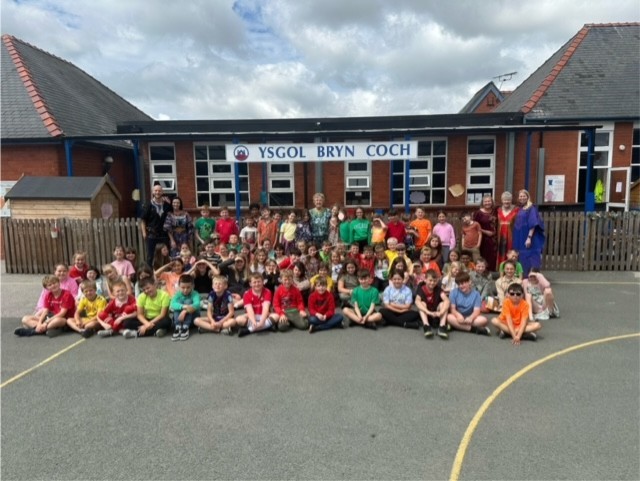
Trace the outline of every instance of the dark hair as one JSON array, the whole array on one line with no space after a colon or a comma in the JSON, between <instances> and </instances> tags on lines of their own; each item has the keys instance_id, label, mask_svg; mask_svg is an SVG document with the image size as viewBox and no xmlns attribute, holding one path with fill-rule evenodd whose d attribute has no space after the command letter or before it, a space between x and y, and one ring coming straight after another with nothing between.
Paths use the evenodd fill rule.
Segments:
<instances>
[{"instance_id":1,"label":"dark hair","mask_svg":"<svg viewBox=\"0 0 640 481\"><path fill-rule=\"evenodd\" d=\"M179 284L193 284L194 282L193 277L190 275L188 274L184 274L180 276L179 280Z\"/></svg>"},{"instance_id":2,"label":"dark hair","mask_svg":"<svg viewBox=\"0 0 640 481\"><path fill-rule=\"evenodd\" d=\"M360 269L362 270L359 270L357 275L358 279L362 279L369 278L371 275L369 271L365 269Z\"/></svg>"},{"instance_id":3,"label":"dark hair","mask_svg":"<svg viewBox=\"0 0 640 481\"><path fill-rule=\"evenodd\" d=\"M152 278L144 278L139 281L139 287L141 290L145 288L146 286L155 284L155 280Z\"/></svg>"},{"instance_id":4,"label":"dark hair","mask_svg":"<svg viewBox=\"0 0 640 481\"><path fill-rule=\"evenodd\" d=\"M428 269L425 274L425 277L430 277L436 279L439 277L437 271L436 271L433 269Z\"/></svg>"},{"instance_id":5,"label":"dark hair","mask_svg":"<svg viewBox=\"0 0 640 481\"><path fill-rule=\"evenodd\" d=\"M461 257L464 255L468 256L472 258L473 256L473 255L472 251L466 249L462 249L459 254L459 257Z\"/></svg>"},{"instance_id":6,"label":"dark hair","mask_svg":"<svg viewBox=\"0 0 640 481\"><path fill-rule=\"evenodd\" d=\"M465 271L461 271L455 278L456 284L461 285L459 284L465 283L470 281L470 277L469 273Z\"/></svg>"},{"instance_id":7,"label":"dark hair","mask_svg":"<svg viewBox=\"0 0 640 481\"><path fill-rule=\"evenodd\" d=\"M518 283L513 283L509 285L507 291L512 291L523 294L524 292L522 285Z\"/></svg>"},{"instance_id":8,"label":"dark hair","mask_svg":"<svg viewBox=\"0 0 640 481\"><path fill-rule=\"evenodd\" d=\"M183 203L182 199L178 196L175 196L172 200L172 204L174 200L178 200L180 204L179 209L182 210L183 208Z\"/></svg>"},{"instance_id":9,"label":"dark hair","mask_svg":"<svg viewBox=\"0 0 640 481\"><path fill-rule=\"evenodd\" d=\"M299 248L295 247L291 247L289 251L289 255L292 255L301 256L301 252Z\"/></svg>"},{"instance_id":10,"label":"dark hair","mask_svg":"<svg viewBox=\"0 0 640 481\"><path fill-rule=\"evenodd\" d=\"M389 275L389 279L391 279L396 275L398 275L404 279L404 275L406 271L402 271L397 269L392 269Z\"/></svg>"},{"instance_id":11,"label":"dark hair","mask_svg":"<svg viewBox=\"0 0 640 481\"><path fill-rule=\"evenodd\" d=\"M298 261L293 264L293 267L297 267L300 272L302 277L306 277L306 267L303 262L299 261Z\"/></svg>"},{"instance_id":12,"label":"dark hair","mask_svg":"<svg viewBox=\"0 0 640 481\"><path fill-rule=\"evenodd\" d=\"M96 279L99 279L101 275L100 270L95 266L92 265L88 267L87 272L89 271L93 271L96 272Z\"/></svg>"}]
</instances>

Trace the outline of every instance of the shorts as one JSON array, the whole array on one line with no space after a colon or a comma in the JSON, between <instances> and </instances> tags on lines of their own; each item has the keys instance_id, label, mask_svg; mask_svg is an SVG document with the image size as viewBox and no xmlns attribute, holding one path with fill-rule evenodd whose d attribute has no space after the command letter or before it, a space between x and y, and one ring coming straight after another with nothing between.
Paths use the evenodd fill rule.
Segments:
<instances>
[{"instance_id":1,"label":"shorts","mask_svg":"<svg viewBox=\"0 0 640 481\"><path fill-rule=\"evenodd\" d=\"M267 318L264 327L259 331L264 330L270 329L273 325L271 320L267 315ZM258 331L254 331L254 329L252 325L248 321L247 327L250 332L260 332ZM256 315L255 317L258 324L261 320L261 315Z\"/></svg>"}]
</instances>

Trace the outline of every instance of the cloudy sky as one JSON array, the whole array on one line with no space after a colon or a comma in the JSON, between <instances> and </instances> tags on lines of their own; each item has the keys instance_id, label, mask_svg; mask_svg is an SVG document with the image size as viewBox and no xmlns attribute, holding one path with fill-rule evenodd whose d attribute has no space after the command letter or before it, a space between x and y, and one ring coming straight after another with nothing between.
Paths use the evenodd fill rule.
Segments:
<instances>
[{"instance_id":1,"label":"cloudy sky","mask_svg":"<svg viewBox=\"0 0 640 481\"><path fill-rule=\"evenodd\" d=\"M459 111L478 89L492 80L503 90L513 90L586 23L640 21L639 0L482 0L29 0L1 0L1 33L10 34L77 65L155 119L227 119L393 115L453 113ZM517 71L510 80L502 82L496 76Z\"/></svg>"}]
</instances>

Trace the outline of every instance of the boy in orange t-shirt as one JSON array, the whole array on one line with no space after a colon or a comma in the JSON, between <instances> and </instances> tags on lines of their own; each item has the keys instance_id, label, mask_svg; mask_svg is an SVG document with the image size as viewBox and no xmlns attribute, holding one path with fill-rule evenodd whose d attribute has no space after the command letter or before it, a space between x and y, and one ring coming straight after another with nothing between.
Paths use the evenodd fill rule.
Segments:
<instances>
[{"instance_id":1,"label":"boy in orange t-shirt","mask_svg":"<svg viewBox=\"0 0 640 481\"><path fill-rule=\"evenodd\" d=\"M524 299L524 290L520 284L514 283L508 286L507 291L508 295L503 304L500 315L496 318L492 319L492 324L499 330L498 334L501 339L509 335L512 339L512 345L519 346L522 338L534 341L537 339L536 331L540 330L542 326L539 322L530 322L529 313L529 305Z\"/></svg>"},{"instance_id":2,"label":"boy in orange t-shirt","mask_svg":"<svg viewBox=\"0 0 640 481\"><path fill-rule=\"evenodd\" d=\"M416 230L418 235L415 241L415 250L418 254L426 244L431 234L432 229L432 225L429 219L425 218L425 212L422 208L418 207L415 211L416 218L410 223L410 227Z\"/></svg>"}]
</instances>

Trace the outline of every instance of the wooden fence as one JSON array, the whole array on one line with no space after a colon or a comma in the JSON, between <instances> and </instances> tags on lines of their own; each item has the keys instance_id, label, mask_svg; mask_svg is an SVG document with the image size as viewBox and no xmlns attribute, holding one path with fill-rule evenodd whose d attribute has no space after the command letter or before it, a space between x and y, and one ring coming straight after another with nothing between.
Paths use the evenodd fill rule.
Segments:
<instances>
[{"instance_id":1,"label":"wooden fence","mask_svg":"<svg viewBox=\"0 0 640 481\"><path fill-rule=\"evenodd\" d=\"M112 261L113 246L119 245L136 247L140 261L145 259L145 248L136 219L107 219L75 220L71 219L45 220L19 220L6 218L1 221L7 273L42 274L53 272L54 265L58 262L70 263L74 252L80 250L87 252L89 262L99 267ZM582 212L542 212L547 239L543 260L544 270L609 271L640 271L640 212L612 213L607 212L586 214ZM461 225L458 218L450 220L456 229ZM51 237L52 229L57 226L57 238Z\"/></svg>"},{"instance_id":2,"label":"wooden fence","mask_svg":"<svg viewBox=\"0 0 640 481\"><path fill-rule=\"evenodd\" d=\"M112 262L114 246L119 245L136 248L139 259L145 260L144 242L140 233L137 219L92 219L88 220L66 219L49 220L6 219L2 220L2 235L4 246L6 273L40 274L51 273L56 263L63 262L70 264L74 253L79 250L86 252L90 264L101 268L104 264ZM52 232L56 232L55 238Z\"/></svg>"}]
</instances>

